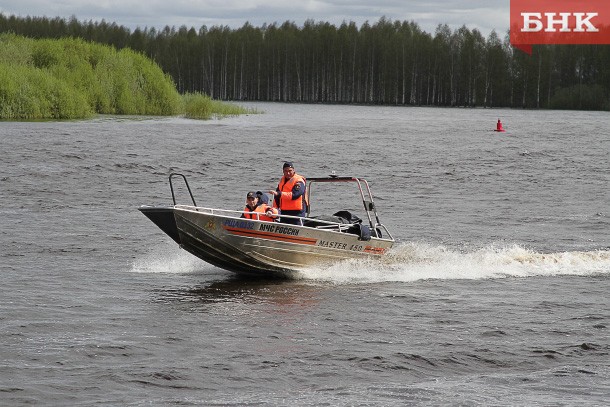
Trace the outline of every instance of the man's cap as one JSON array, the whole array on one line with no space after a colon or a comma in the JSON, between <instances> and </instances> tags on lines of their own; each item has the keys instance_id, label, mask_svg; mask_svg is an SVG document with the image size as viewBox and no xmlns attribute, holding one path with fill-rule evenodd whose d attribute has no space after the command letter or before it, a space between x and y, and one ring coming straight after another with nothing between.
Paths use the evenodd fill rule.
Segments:
<instances>
[{"instance_id":1,"label":"man's cap","mask_svg":"<svg viewBox=\"0 0 610 407\"><path fill-rule=\"evenodd\" d=\"M269 201L267 195L261 191L257 191L256 194L259 199L260 204L261 203L268 204Z\"/></svg>"},{"instance_id":2,"label":"man's cap","mask_svg":"<svg viewBox=\"0 0 610 407\"><path fill-rule=\"evenodd\" d=\"M255 192L253 191L251 191L247 193L247 198L256 198L257 196Z\"/></svg>"},{"instance_id":3,"label":"man's cap","mask_svg":"<svg viewBox=\"0 0 610 407\"><path fill-rule=\"evenodd\" d=\"M285 168L294 168L293 163L291 162L284 162L283 166L283 170Z\"/></svg>"}]
</instances>

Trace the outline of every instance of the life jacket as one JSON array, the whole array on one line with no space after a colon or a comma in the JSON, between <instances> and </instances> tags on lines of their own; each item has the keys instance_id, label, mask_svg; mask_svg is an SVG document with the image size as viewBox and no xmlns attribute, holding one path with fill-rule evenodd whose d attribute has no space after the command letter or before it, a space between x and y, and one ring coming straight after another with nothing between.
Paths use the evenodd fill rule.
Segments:
<instances>
[{"instance_id":1,"label":"life jacket","mask_svg":"<svg viewBox=\"0 0 610 407\"><path fill-rule=\"evenodd\" d=\"M283 176L279 182L278 187L281 194L279 201L279 209L283 211L303 211L305 208L305 193L297 199L292 200L292 193L293 189L297 182L302 182L305 188L306 183L306 179L300 175L295 174L291 179L287 180Z\"/></svg>"},{"instance_id":2,"label":"life jacket","mask_svg":"<svg viewBox=\"0 0 610 407\"><path fill-rule=\"evenodd\" d=\"M253 211L247 205L244 209L244 218L249 219L272 222L276 221L277 216L270 217L266 215L267 210L271 210L274 215L276 215L279 213L277 209L273 208L266 204L261 204L256 207Z\"/></svg>"}]
</instances>

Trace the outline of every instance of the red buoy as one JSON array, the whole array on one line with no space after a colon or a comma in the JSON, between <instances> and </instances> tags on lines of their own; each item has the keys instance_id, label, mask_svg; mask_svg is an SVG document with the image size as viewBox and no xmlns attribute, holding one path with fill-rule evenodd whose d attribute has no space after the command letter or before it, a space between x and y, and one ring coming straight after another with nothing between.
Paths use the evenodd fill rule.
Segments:
<instances>
[{"instance_id":1,"label":"red buoy","mask_svg":"<svg viewBox=\"0 0 610 407\"><path fill-rule=\"evenodd\" d=\"M504 130L502 123L499 118L497 122L497 127L495 131L498 132L505 132L505 128Z\"/></svg>"}]
</instances>

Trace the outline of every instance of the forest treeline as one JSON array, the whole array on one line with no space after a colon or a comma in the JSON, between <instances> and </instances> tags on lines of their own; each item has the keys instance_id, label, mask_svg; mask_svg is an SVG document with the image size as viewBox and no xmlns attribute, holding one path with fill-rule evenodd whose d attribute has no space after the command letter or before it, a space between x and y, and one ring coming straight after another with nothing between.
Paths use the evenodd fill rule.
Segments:
<instances>
[{"instance_id":1,"label":"forest treeline","mask_svg":"<svg viewBox=\"0 0 610 407\"><path fill-rule=\"evenodd\" d=\"M453 31L446 25L439 25L433 35L424 31L415 22L393 21L383 18L372 24L343 23L338 27L329 23L309 21L299 26L292 22L255 27L247 23L237 29L221 26L194 28L183 27L148 28L131 30L113 23L42 17L17 17L0 14L0 32L11 32L35 38L57 38L69 36L142 52L156 62L174 81L180 93L203 92L215 99L235 100L413 105L546 108L610 110L610 45L557 45L535 46L532 56L511 48L507 34L501 36L492 31L486 39L478 30L462 27Z\"/></svg>"}]
</instances>

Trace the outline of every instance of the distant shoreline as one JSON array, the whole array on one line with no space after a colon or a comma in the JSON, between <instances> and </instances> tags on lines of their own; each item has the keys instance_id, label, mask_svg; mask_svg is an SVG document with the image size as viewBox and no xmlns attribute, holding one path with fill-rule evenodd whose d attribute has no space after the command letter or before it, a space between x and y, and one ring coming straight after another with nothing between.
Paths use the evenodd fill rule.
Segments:
<instances>
[{"instance_id":1,"label":"distant shoreline","mask_svg":"<svg viewBox=\"0 0 610 407\"><path fill-rule=\"evenodd\" d=\"M433 34L423 31L415 21L395 21L382 17L377 22L358 25L350 21L338 26L324 22L306 21L301 27L289 21L255 27L247 23L237 30L226 27L167 27L162 30L151 28L131 30L114 23L70 20L42 17L8 17L0 13L0 30L38 38L79 38L124 49L128 48L149 58L171 77L179 93L197 92L208 95L214 100L243 102L248 101L274 101L308 103L355 103L388 105L471 106L610 111L610 77L609 73L610 45L535 45L531 56L513 48L505 34L492 31L486 38L478 30L465 27L453 30L440 23Z\"/></svg>"}]
</instances>

